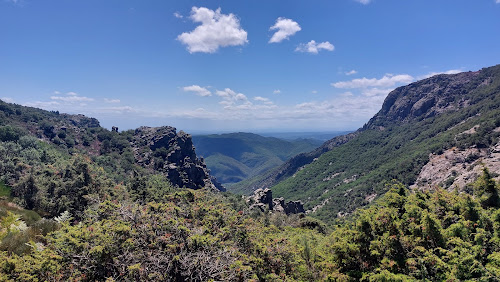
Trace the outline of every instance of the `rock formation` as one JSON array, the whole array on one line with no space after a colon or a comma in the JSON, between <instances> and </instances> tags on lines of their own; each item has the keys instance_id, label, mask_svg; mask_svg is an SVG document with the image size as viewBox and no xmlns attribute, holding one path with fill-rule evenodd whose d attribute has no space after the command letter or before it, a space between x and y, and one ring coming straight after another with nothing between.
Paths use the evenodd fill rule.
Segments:
<instances>
[{"instance_id":1,"label":"rock formation","mask_svg":"<svg viewBox=\"0 0 500 282\"><path fill-rule=\"evenodd\" d=\"M165 174L172 184L183 187L195 189L208 188L225 191L224 187L218 183L214 177L210 176L209 171L204 163L203 159L197 158L194 147L192 142L191 135L181 131L177 133L174 127L164 126L166 127L141 127L135 130L134 139L131 143L137 163L143 167L157 170Z\"/></svg>"},{"instance_id":2,"label":"rock formation","mask_svg":"<svg viewBox=\"0 0 500 282\"><path fill-rule=\"evenodd\" d=\"M247 198L247 201L250 205L250 209L258 209L263 212L268 211L276 212L280 212L284 213L288 215L293 214L305 213L303 205L300 201L291 201L285 202L283 197L272 199L272 191L267 188L265 189L258 189L254 191L253 195Z\"/></svg>"}]
</instances>

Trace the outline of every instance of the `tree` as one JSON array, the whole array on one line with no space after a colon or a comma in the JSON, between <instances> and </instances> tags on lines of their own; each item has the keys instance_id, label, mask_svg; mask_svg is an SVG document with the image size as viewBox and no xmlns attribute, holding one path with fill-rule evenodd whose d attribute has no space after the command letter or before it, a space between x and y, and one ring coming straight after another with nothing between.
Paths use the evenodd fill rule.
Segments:
<instances>
[{"instance_id":1,"label":"tree","mask_svg":"<svg viewBox=\"0 0 500 282\"><path fill-rule=\"evenodd\" d=\"M474 184L474 193L478 198L483 208L494 207L500 207L500 200L496 183L489 171L486 167L483 167L483 174L479 178Z\"/></svg>"}]
</instances>

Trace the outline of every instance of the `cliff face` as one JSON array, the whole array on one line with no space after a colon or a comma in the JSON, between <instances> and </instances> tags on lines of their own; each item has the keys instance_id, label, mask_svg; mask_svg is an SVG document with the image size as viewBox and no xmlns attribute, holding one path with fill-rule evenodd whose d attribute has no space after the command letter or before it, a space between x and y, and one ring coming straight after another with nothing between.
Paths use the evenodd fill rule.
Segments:
<instances>
[{"instance_id":1,"label":"cliff face","mask_svg":"<svg viewBox=\"0 0 500 282\"><path fill-rule=\"evenodd\" d=\"M156 170L165 174L174 185L195 189L208 188L220 190L225 189L217 182L215 178L211 177L203 159L197 158L191 135L181 131L177 133L174 127L164 126L166 127L141 127L135 130L134 137L131 143L135 158L137 163L143 167Z\"/></svg>"},{"instance_id":2,"label":"cliff face","mask_svg":"<svg viewBox=\"0 0 500 282\"><path fill-rule=\"evenodd\" d=\"M364 128L372 128L375 126L382 126L389 123L400 122L406 123L433 117L447 112L460 110L469 106L473 98L467 94L481 87L488 86L492 81L492 76L488 74L488 71L477 71L475 72L467 72L450 75L438 75L396 89L387 96L380 111L366 124Z\"/></svg>"}]
</instances>

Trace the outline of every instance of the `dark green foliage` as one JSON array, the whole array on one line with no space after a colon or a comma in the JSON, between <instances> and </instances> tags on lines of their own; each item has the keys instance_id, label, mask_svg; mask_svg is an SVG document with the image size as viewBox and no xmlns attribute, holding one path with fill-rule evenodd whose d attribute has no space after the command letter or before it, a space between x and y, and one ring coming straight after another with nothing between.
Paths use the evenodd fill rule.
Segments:
<instances>
[{"instance_id":1,"label":"dark green foliage","mask_svg":"<svg viewBox=\"0 0 500 282\"><path fill-rule=\"evenodd\" d=\"M481 200L481 204L484 208L493 207L499 208L500 204L499 192L496 184L488 169L483 167L483 174L478 180L475 185L474 194Z\"/></svg>"},{"instance_id":2,"label":"dark green foliage","mask_svg":"<svg viewBox=\"0 0 500 282\"><path fill-rule=\"evenodd\" d=\"M239 132L241 133L235 133L215 135L205 135L193 136L193 141L198 155L204 157L208 167L213 175L223 184L229 187L236 183L278 166L291 157L300 153L312 150L321 144L320 142L312 139L301 139L289 141L271 137L264 137L256 134Z\"/></svg>"},{"instance_id":3,"label":"dark green foliage","mask_svg":"<svg viewBox=\"0 0 500 282\"><path fill-rule=\"evenodd\" d=\"M15 141L19 140L20 136L22 136L23 135L22 130L21 130L18 128L10 126L6 125L8 126L0 126L0 141L4 142Z\"/></svg>"}]
</instances>

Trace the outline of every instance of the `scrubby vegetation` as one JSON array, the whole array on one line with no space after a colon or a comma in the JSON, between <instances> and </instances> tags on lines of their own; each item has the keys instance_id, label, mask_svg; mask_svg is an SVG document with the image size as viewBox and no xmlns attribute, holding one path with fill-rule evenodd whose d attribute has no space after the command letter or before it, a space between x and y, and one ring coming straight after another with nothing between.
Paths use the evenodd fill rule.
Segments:
<instances>
[{"instance_id":1,"label":"scrubby vegetation","mask_svg":"<svg viewBox=\"0 0 500 282\"><path fill-rule=\"evenodd\" d=\"M306 281L329 280L361 280L366 281L391 280L459 280L476 279L494 281L500 274L500 210L498 206L498 184L491 185L491 176L487 172L474 184L479 194L472 195L441 190L425 192L408 190L404 185L395 182L389 185L389 192L370 207L359 211L352 217L328 231L323 223L311 218L290 218L282 214L263 214L249 211L239 197L200 190L177 189L164 194L162 198L142 204L129 198L120 200L93 198L78 221L67 212L52 219L41 219L27 224L12 212L2 213L2 242L0 256L0 278L6 281L50 280L55 281L80 280L84 281L107 280L171 280L175 281L196 280L291 280Z\"/></svg>"}]
</instances>

